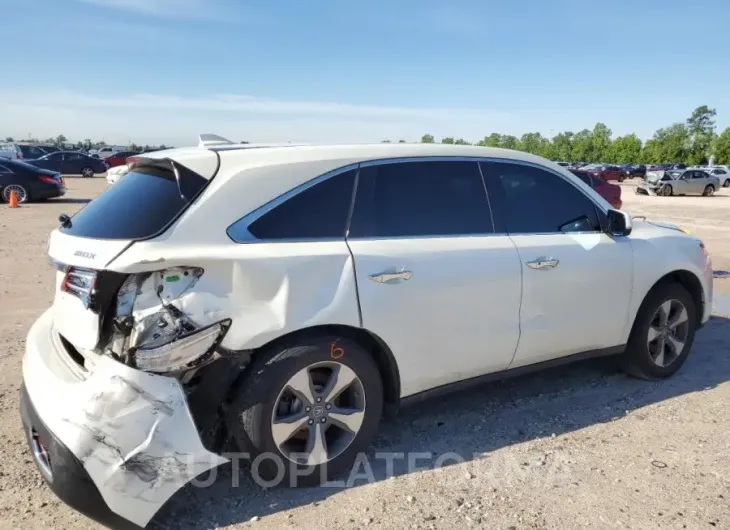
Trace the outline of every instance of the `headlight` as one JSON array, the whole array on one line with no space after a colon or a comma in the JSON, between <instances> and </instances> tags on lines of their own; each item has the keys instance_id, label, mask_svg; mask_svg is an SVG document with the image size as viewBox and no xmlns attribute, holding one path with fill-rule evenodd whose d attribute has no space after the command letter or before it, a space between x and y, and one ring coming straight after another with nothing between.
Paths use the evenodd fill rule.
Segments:
<instances>
[{"instance_id":1,"label":"headlight","mask_svg":"<svg viewBox=\"0 0 730 530\"><path fill-rule=\"evenodd\" d=\"M201 364L213 355L214 348L222 339L230 324L228 320L211 323L196 322L183 312L177 305L191 290L203 275L203 269L191 267L177 267L154 272L131 275L125 280L117 294L113 333L108 348L112 354L127 364L146 371L161 373L173 372Z\"/></svg>"}]
</instances>

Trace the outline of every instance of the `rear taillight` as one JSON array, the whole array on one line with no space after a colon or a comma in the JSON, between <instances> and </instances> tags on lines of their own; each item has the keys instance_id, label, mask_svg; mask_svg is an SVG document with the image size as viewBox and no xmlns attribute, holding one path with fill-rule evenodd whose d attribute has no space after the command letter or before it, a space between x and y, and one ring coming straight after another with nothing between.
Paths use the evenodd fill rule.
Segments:
<instances>
[{"instance_id":1,"label":"rear taillight","mask_svg":"<svg viewBox=\"0 0 730 530\"><path fill-rule=\"evenodd\" d=\"M48 184L52 184L56 185L60 182L59 181L52 177L44 175L40 175L39 178L40 181Z\"/></svg>"},{"instance_id":2,"label":"rear taillight","mask_svg":"<svg viewBox=\"0 0 730 530\"><path fill-rule=\"evenodd\" d=\"M74 267L69 267L66 272L61 284L60 291L68 293L79 298L87 309L90 305L95 291L97 276L97 272L93 270Z\"/></svg>"}]
</instances>

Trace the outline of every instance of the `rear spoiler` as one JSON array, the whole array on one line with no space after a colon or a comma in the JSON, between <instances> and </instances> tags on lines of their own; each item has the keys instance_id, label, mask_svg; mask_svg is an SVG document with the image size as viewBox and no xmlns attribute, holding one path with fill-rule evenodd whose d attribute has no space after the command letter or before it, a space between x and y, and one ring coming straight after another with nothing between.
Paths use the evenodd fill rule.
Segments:
<instances>
[{"instance_id":1,"label":"rear spoiler","mask_svg":"<svg viewBox=\"0 0 730 530\"><path fill-rule=\"evenodd\" d=\"M199 140L198 147L209 147L216 146L235 145L234 142L220 136L213 134L204 133L199 135Z\"/></svg>"}]
</instances>

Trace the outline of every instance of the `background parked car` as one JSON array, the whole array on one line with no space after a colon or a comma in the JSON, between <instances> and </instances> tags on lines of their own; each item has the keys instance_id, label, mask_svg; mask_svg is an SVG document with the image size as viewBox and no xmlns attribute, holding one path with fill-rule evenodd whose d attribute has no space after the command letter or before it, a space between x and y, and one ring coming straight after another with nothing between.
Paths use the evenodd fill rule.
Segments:
<instances>
[{"instance_id":1,"label":"background parked car","mask_svg":"<svg viewBox=\"0 0 730 530\"><path fill-rule=\"evenodd\" d=\"M706 196L711 196L720 186L720 181L717 176L711 175L705 171L696 169L675 169L663 171L649 171L644 181L636 189L636 193L641 194L650 194L654 193L664 196L696 194Z\"/></svg>"},{"instance_id":2,"label":"background parked car","mask_svg":"<svg viewBox=\"0 0 730 530\"><path fill-rule=\"evenodd\" d=\"M622 171L623 170L627 178L644 178L646 174L647 169L645 165L641 164L636 165L628 164L623 166L622 167Z\"/></svg>"},{"instance_id":3,"label":"background parked car","mask_svg":"<svg viewBox=\"0 0 730 530\"><path fill-rule=\"evenodd\" d=\"M711 175L717 177L719 181L719 185L722 187L730 187L730 172L728 169L721 167L715 167L711 168L708 168L704 170Z\"/></svg>"},{"instance_id":4,"label":"background parked car","mask_svg":"<svg viewBox=\"0 0 730 530\"><path fill-rule=\"evenodd\" d=\"M118 166L127 164L127 158L135 155L138 153L131 151L121 151L110 156L104 159L104 160L110 168Z\"/></svg>"},{"instance_id":5,"label":"background parked car","mask_svg":"<svg viewBox=\"0 0 730 530\"><path fill-rule=\"evenodd\" d=\"M58 151L33 160L27 160L30 164L57 172L63 174L79 174L85 177L92 177L97 173L103 173L107 171L108 167L104 161L87 155L82 153L69 151Z\"/></svg>"},{"instance_id":6,"label":"background parked car","mask_svg":"<svg viewBox=\"0 0 730 530\"><path fill-rule=\"evenodd\" d=\"M129 171L129 166L126 164L110 168L107 172L106 179L108 184L113 184L117 182L121 177Z\"/></svg>"},{"instance_id":7,"label":"background parked car","mask_svg":"<svg viewBox=\"0 0 730 530\"><path fill-rule=\"evenodd\" d=\"M22 159L23 157L22 152L16 143L0 143L0 157L10 159Z\"/></svg>"},{"instance_id":8,"label":"background parked car","mask_svg":"<svg viewBox=\"0 0 730 530\"><path fill-rule=\"evenodd\" d=\"M578 170L569 170L584 182L590 186L612 205L615 209L620 209L622 205L621 194L621 187L607 182L603 179L595 176L586 171Z\"/></svg>"},{"instance_id":9,"label":"background parked car","mask_svg":"<svg viewBox=\"0 0 730 530\"><path fill-rule=\"evenodd\" d=\"M586 171L592 175L601 178L606 181L615 180L621 182L626 178L625 173L618 166L601 164L591 164L580 169Z\"/></svg>"},{"instance_id":10,"label":"background parked car","mask_svg":"<svg viewBox=\"0 0 730 530\"><path fill-rule=\"evenodd\" d=\"M65 183L59 173L37 167L17 159L0 160L0 197L4 202L8 202L12 191L15 191L19 204L33 200L40 200L63 196L66 191Z\"/></svg>"}]
</instances>

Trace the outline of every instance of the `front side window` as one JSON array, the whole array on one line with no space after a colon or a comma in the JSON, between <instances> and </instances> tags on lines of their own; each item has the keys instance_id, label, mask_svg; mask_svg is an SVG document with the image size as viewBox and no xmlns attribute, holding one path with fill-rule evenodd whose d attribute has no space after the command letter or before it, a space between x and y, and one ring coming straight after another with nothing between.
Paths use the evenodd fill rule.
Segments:
<instances>
[{"instance_id":1,"label":"front side window","mask_svg":"<svg viewBox=\"0 0 730 530\"><path fill-rule=\"evenodd\" d=\"M551 172L535 167L506 162L482 162L482 171L486 180L491 204L495 218L495 224L499 223L498 229L511 234L537 234L544 233L600 231L599 213L594 202L569 181Z\"/></svg>"},{"instance_id":2,"label":"front side window","mask_svg":"<svg viewBox=\"0 0 730 530\"><path fill-rule=\"evenodd\" d=\"M415 161L411 162L389 163L361 168L353 213L348 238L376 238L473 235L494 233L485 187L477 163L465 161Z\"/></svg>"},{"instance_id":3,"label":"front side window","mask_svg":"<svg viewBox=\"0 0 730 530\"><path fill-rule=\"evenodd\" d=\"M289 240L344 239L347 222L351 206L356 170L351 170L330 177L301 191L264 214L248 226L248 231L258 240ZM234 240L243 240L244 236L238 233L235 223L228 232Z\"/></svg>"}]
</instances>

